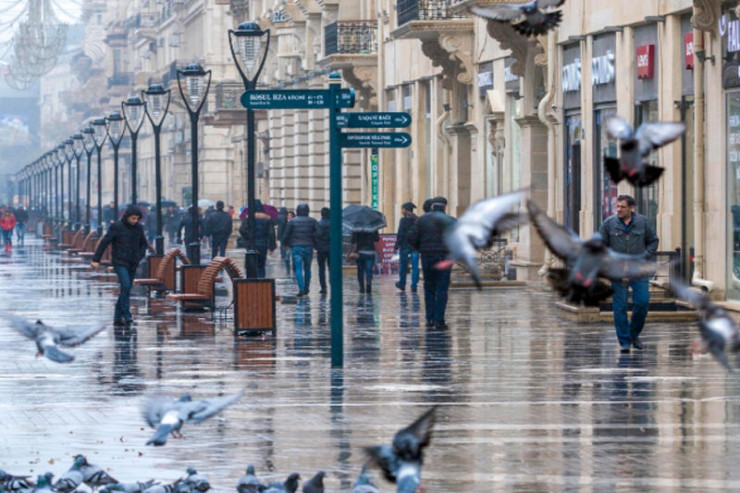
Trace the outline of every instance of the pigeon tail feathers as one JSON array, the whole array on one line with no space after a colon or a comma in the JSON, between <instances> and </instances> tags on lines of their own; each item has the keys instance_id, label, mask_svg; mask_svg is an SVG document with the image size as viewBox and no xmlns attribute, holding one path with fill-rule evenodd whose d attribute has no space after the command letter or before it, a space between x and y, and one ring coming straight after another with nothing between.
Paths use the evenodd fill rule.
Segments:
<instances>
[{"instance_id":1,"label":"pigeon tail feathers","mask_svg":"<svg viewBox=\"0 0 740 493\"><path fill-rule=\"evenodd\" d=\"M562 19L562 11L555 11L544 15L543 13L544 21L539 23L533 24L527 21L520 22L512 25L514 30L527 37L533 37L547 34L547 32L559 25Z\"/></svg>"},{"instance_id":2,"label":"pigeon tail feathers","mask_svg":"<svg viewBox=\"0 0 740 493\"><path fill-rule=\"evenodd\" d=\"M625 176L621 169L621 165L619 159L611 157L604 156L604 166L609 174L612 181L617 185Z\"/></svg>"},{"instance_id":3,"label":"pigeon tail feathers","mask_svg":"<svg viewBox=\"0 0 740 493\"><path fill-rule=\"evenodd\" d=\"M176 426L172 424L164 423L158 426L154 435L147 441L146 445L162 446L165 445L169 434L174 430Z\"/></svg>"}]
</instances>

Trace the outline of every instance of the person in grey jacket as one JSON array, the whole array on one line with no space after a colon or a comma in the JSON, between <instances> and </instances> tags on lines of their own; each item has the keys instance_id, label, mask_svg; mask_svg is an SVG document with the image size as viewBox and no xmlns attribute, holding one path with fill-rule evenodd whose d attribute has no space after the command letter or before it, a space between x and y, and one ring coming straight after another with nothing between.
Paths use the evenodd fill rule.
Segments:
<instances>
[{"instance_id":1,"label":"person in grey jacket","mask_svg":"<svg viewBox=\"0 0 740 493\"><path fill-rule=\"evenodd\" d=\"M321 286L320 294L327 294L327 278L326 273L330 266L329 258L330 246L330 209L326 207L321 209L321 219L318 223L316 239L316 247L320 286Z\"/></svg>"},{"instance_id":2,"label":"person in grey jacket","mask_svg":"<svg viewBox=\"0 0 740 493\"><path fill-rule=\"evenodd\" d=\"M648 258L654 256L658 248L659 240L654 230L645 217L635 213L635 199L628 195L621 195L617 198L616 215L609 218L603 223L599 231L603 238L606 245L616 252L631 255L642 255ZM649 277L630 281L612 282L613 296L612 305L615 327L620 347L622 352L629 352L632 345L637 349L643 349L643 344L639 336L643 330L649 307ZM632 288L633 306L631 320L628 320L628 288Z\"/></svg>"},{"instance_id":3,"label":"person in grey jacket","mask_svg":"<svg viewBox=\"0 0 740 493\"><path fill-rule=\"evenodd\" d=\"M316 237L318 230L318 223L315 219L308 216L310 211L308 204L303 203L298 205L296 209L297 217L289 221L286 226L282 239L283 244L292 250L292 255L295 268L296 278L299 290L298 295L299 297L307 295L309 292L311 276L311 266L313 255L313 251L316 246Z\"/></svg>"}]
</instances>

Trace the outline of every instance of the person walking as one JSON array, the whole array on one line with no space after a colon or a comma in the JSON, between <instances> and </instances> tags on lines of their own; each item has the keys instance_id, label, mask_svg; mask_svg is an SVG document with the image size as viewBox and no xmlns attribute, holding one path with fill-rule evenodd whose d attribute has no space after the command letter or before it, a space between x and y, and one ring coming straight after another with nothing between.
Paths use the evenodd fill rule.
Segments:
<instances>
[{"instance_id":1,"label":"person walking","mask_svg":"<svg viewBox=\"0 0 740 493\"><path fill-rule=\"evenodd\" d=\"M313 218L309 217L310 210L308 204L302 203L296 209L297 216L293 219L288 221L283 236L282 243L292 250L292 255L297 283L299 289L298 296L300 297L309 294L311 275L311 264L316 243L316 236L318 228L318 222Z\"/></svg>"},{"instance_id":2,"label":"person walking","mask_svg":"<svg viewBox=\"0 0 740 493\"><path fill-rule=\"evenodd\" d=\"M99 263L107 247L111 244L112 250L111 256L113 267L119 279L120 291L114 313L114 325L122 325L132 323L133 319L130 309L130 292L134 281L136 270L140 262L144 258L148 245L143 227L139 222L142 216L141 209L131 204L125 211L121 220L112 224L100 242L92 259L91 266L95 269L99 268Z\"/></svg>"},{"instance_id":3,"label":"person walking","mask_svg":"<svg viewBox=\"0 0 740 493\"><path fill-rule=\"evenodd\" d=\"M268 251L271 255L277 247L275 228L271 217L264 212L264 207L260 199L255 199L255 236L254 245L258 255L258 278L266 278L266 262ZM248 246L251 239L247 216L242 221L239 232L242 237Z\"/></svg>"},{"instance_id":4,"label":"person walking","mask_svg":"<svg viewBox=\"0 0 740 493\"><path fill-rule=\"evenodd\" d=\"M186 247L195 241L196 241L192 214L194 206L191 205L186 213L182 214L180 218L180 222L177 231L178 244L183 238L182 234L184 229L184 244ZM202 222L199 217L199 230L200 232Z\"/></svg>"},{"instance_id":5,"label":"person walking","mask_svg":"<svg viewBox=\"0 0 740 493\"><path fill-rule=\"evenodd\" d=\"M376 231L372 232L353 232L351 236L351 243L353 246L353 251L359 255L356 260L357 272L360 293L372 294L372 286L373 270L376 258L375 243L380 240L379 233Z\"/></svg>"},{"instance_id":6,"label":"person walking","mask_svg":"<svg viewBox=\"0 0 740 493\"><path fill-rule=\"evenodd\" d=\"M157 210L156 206L152 205L149 209L147 216L144 222L144 227L145 225L147 239L150 244L154 243L154 240L157 234Z\"/></svg>"},{"instance_id":7,"label":"person walking","mask_svg":"<svg viewBox=\"0 0 740 493\"><path fill-rule=\"evenodd\" d=\"M166 231L168 235L169 242L170 244L175 243L176 238L178 229L180 225L180 216L179 212L176 208L172 206L168 206L168 207L164 214L164 222Z\"/></svg>"},{"instance_id":8,"label":"person walking","mask_svg":"<svg viewBox=\"0 0 740 493\"><path fill-rule=\"evenodd\" d=\"M220 200L216 204L216 210L207 215L206 222L206 229L211 237L211 258L218 256L224 257L228 240L233 230L233 223L230 215L224 211L224 202Z\"/></svg>"},{"instance_id":9,"label":"person walking","mask_svg":"<svg viewBox=\"0 0 740 493\"><path fill-rule=\"evenodd\" d=\"M616 214L604 221L599 230L606 246L618 253L633 255L642 255L648 258L655 256L660 239L646 217L635 213L635 199L629 195L619 195L616 201ZM641 279L612 282L612 307L617 338L622 352L629 352L632 345L639 350L643 349L643 343L640 338L649 309L649 276ZM632 289L632 299L633 303L631 320L628 320L628 288Z\"/></svg>"},{"instance_id":10,"label":"person walking","mask_svg":"<svg viewBox=\"0 0 740 493\"><path fill-rule=\"evenodd\" d=\"M394 284L400 291L405 291L407 274L408 276L409 261L411 265L411 283L410 287L412 292L416 292L419 278L419 253L412 248L408 240L408 236L411 226L416 222L418 218L413 211L416 207L412 202L407 202L402 205L401 212L403 217L400 219L394 251L399 252L399 280Z\"/></svg>"},{"instance_id":11,"label":"person walking","mask_svg":"<svg viewBox=\"0 0 740 493\"><path fill-rule=\"evenodd\" d=\"M103 219L105 228L107 228L117 220L117 212L115 209L115 205L112 201L103 208Z\"/></svg>"},{"instance_id":12,"label":"person walking","mask_svg":"<svg viewBox=\"0 0 740 493\"><path fill-rule=\"evenodd\" d=\"M441 329L446 329L445 315L451 274L451 269L436 269L436 264L448 258L449 252L444 240L446 230L456 221L445 213L447 201L444 197L436 197L429 202L430 212L423 215L411 226L408 237L409 245L420 253L424 280L424 295L427 327L435 327Z\"/></svg>"},{"instance_id":13,"label":"person walking","mask_svg":"<svg viewBox=\"0 0 740 493\"><path fill-rule=\"evenodd\" d=\"M12 247L12 239L13 231L17 223L15 215L11 212L10 208L5 208L0 216L0 229L2 230L3 238L3 242L6 250L10 250Z\"/></svg>"},{"instance_id":14,"label":"person walking","mask_svg":"<svg viewBox=\"0 0 740 493\"><path fill-rule=\"evenodd\" d=\"M295 213L291 210L287 210L285 218L285 222L282 229L278 225L277 232L277 239L280 241L281 255L283 255L283 259L287 271L290 272L292 260L292 252L289 246L284 244L283 240L285 229L288 223L295 218ZM293 271L295 274L295 265L293 262Z\"/></svg>"},{"instance_id":15,"label":"person walking","mask_svg":"<svg viewBox=\"0 0 740 493\"><path fill-rule=\"evenodd\" d=\"M24 243L26 224L28 222L29 216L27 211L22 204L16 209L15 213L16 221L17 221L15 230L17 239L19 244L23 245Z\"/></svg>"},{"instance_id":16,"label":"person walking","mask_svg":"<svg viewBox=\"0 0 740 493\"><path fill-rule=\"evenodd\" d=\"M287 260L288 254L285 248L283 248L282 241L283 234L288 221L287 215L288 211L286 207L280 207L278 211L278 216L276 217L274 222L277 228L277 239L280 243L280 254L281 258L286 264L289 270L290 264L289 258Z\"/></svg>"},{"instance_id":17,"label":"person walking","mask_svg":"<svg viewBox=\"0 0 740 493\"><path fill-rule=\"evenodd\" d=\"M319 278L321 288L319 294L327 294L327 272L330 268L329 256L330 252L330 210L327 206L321 209L321 218L318 223L318 227L316 239L316 247Z\"/></svg>"}]
</instances>

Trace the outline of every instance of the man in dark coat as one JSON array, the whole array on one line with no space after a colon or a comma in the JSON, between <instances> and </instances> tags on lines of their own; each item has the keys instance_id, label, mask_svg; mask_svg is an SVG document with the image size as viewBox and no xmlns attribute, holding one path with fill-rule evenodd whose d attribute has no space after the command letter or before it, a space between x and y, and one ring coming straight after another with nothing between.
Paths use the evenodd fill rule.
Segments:
<instances>
[{"instance_id":1,"label":"man in dark coat","mask_svg":"<svg viewBox=\"0 0 740 493\"><path fill-rule=\"evenodd\" d=\"M411 264L411 291L416 293L419 276L419 253L412 248L408 240L408 236L411 226L415 223L418 218L412 211L417 207L411 202L407 202L402 205L401 211L403 216L400 220L394 250L399 252L399 281L394 285L401 291L405 290L409 264L409 259Z\"/></svg>"},{"instance_id":2,"label":"man in dark coat","mask_svg":"<svg viewBox=\"0 0 740 493\"><path fill-rule=\"evenodd\" d=\"M299 290L298 295L299 297L307 295L309 292L311 276L311 264L316 243L316 237L318 226L316 219L309 217L309 205L304 203L298 205L296 210L297 216L288 222L283 235L282 241L285 246L292 249L292 253L295 269L297 282Z\"/></svg>"},{"instance_id":3,"label":"man in dark coat","mask_svg":"<svg viewBox=\"0 0 740 493\"><path fill-rule=\"evenodd\" d=\"M233 229L233 225L231 217L228 213L224 211L224 202L219 200L216 204L216 210L206 216L206 230L211 237L211 257L221 256L225 256L225 252L229 237Z\"/></svg>"},{"instance_id":4,"label":"man in dark coat","mask_svg":"<svg viewBox=\"0 0 740 493\"><path fill-rule=\"evenodd\" d=\"M169 206L164 214L165 227L170 243L174 243L176 239L178 229L180 225L180 214L178 210L173 206Z\"/></svg>"},{"instance_id":5,"label":"man in dark coat","mask_svg":"<svg viewBox=\"0 0 740 493\"><path fill-rule=\"evenodd\" d=\"M411 246L421 254L424 283L426 322L428 327L447 328L445 317L451 271L450 269L436 269L436 264L448 258L449 252L444 240L446 230L456 221L444 212L448 202L444 197L435 197L431 202L431 211L421 216L411 227L408 238Z\"/></svg>"},{"instance_id":6,"label":"man in dark coat","mask_svg":"<svg viewBox=\"0 0 740 493\"><path fill-rule=\"evenodd\" d=\"M24 244L25 230L26 223L28 222L29 217L28 213L21 203L14 213L17 221L15 231L18 242L22 245Z\"/></svg>"},{"instance_id":7,"label":"man in dark coat","mask_svg":"<svg viewBox=\"0 0 740 493\"><path fill-rule=\"evenodd\" d=\"M260 200L256 198L255 203L255 238L254 242L255 248L258 253L258 278L266 278L266 262L268 251L271 255L277 247L275 228L271 217L264 212L264 208ZM242 221L239 232L244 239L248 246L251 239L248 224L248 215Z\"/></svg>"},{"instance_id":8,"label":"man in dark coat","mask_svg":"<svg viewBox=\"0 0 740 493\"><path fill-rule=\"evenodd\" d=\"M115 307L114 318L114 324L119 325L133 322L130 308L130 292L133 285L136 270L140 262L144 258L148 244L146 238L143 227L139 224L142 214L139 208L135 206L129 206L126 210L121 221L112 224L100 242L92 259L91 265L95 270L99 265L100 259L108 246L112 244L112 263L120 284L120 293Z\"/></svg>"},{"instance_id":9,"label":"man in dark coat","mask_svg":"<svg viewBox=\"0 0 740 493\"><path fill-rule=\"evenodd\" d=\"M184 229L184 244L187 246L195 241L199 241L199 238L196 240L194 233L194 229L192 217L193 206L190 206L187 212L181 215L180 222L177 232L178 241L182 238L182 233ZM199 220L199 232L202 228Z\"/></svg>"},{"instance_id":10,"label":"man in dark coat","mask_svg":"<svg viewBox=\"0 0 740 493\"><path fill-rule=\"evenodd\" d=\"M274 223L277 228L277 239L280 243L280 252L281 258L285 263L286 261L289 268L290 260L288 254L287 248L284 248L282 244L282 239L288 220L287 216L288 212L287 207L280 207L278 211L278 215L276 219L275 217Z\"/></svg>"},{"instance_id":11,"label":"man in dark coat","mask_svg":"<svg viewBox=\"0 0 740 493\"><path fill-rule=\"evenodd\" d=\"M114 202L111 202L103 208L103 223L105 228L109 228L111 224L117 221L117 212L114 206L115 206Z\"/></svg>"},{"instance_id":12,"label":"man in dark coat","mask_svg":"<svg viewBox=\"0 0 740 493\"><path fill-rule=\"evenodd\" d=\"M321 286L320 294L327 294L327 280L326 273L330 266L329 258L330 246L330 209L326 207L321 209L321 219L319 220L316 238L316 247L320 286Z\"/></svg>"},{"instance_id":13,"label":"man in dark coat","mask_svg":"<svg viewBox=\"0 0 740 493\"><path fill-rule=\"evenodd\" d=\"M356 259L357 275L360 293L372 294L372 286L373 270L376 259L375 243L380 240L378 231L372 232L353 232L351 236L351 243L353 246L353 251L358 254L358 258Z\"/></svg>"}]
</instances>

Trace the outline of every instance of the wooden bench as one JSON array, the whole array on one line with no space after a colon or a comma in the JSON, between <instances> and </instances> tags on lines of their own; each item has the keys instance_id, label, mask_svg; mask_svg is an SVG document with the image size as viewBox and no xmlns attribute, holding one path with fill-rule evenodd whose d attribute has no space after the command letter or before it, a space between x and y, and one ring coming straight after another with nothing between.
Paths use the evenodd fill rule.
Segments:
<instances>
[{"instance_id":1,"label":"wooden bench","mask_svg":"<svg viewBox=\"0 0 740 493\"><path fill-rule=\"evenodd\" d=\"M67 250L67 253L74 255L84 252L94 251L95 240L97 239L97 231L91 231L85 236L84 240L79 248L74 248Z\"/></svg>"},{"instance_id":2,"label":"wooden bench","mask_svg":"<svg viewBox=\"0 0 740 493\"><path fill-rule=\"evenodd\" d=\"M62 232L62 242L57 245L61 249L66 249L73 248L75 243L75 239L79 236L84 235L84 228L80 228L78 231L66 230Z\"/></svg>"},{"instance_id":3,"label":"wooden bench","mask_svg":"<svg viewBox=\"0 0 740 493\"><path fill-rule=\"evenodd\" d=\"M189 260L180 249L173 248L164 255L153 255L149 257L149 278L136 279L133 284L147 286L148 290L157 290L174 291L176 287L175 283L176 279L177 261L179 258L184 265L190 265Z\"/></svg>"},{"instance_id":4,"label":"wooden bench","mask_svg":"<svg viewBox=\"0 0 740 493\"><path fill-rule=\"evenodd\" d=\"M276 333L276 306L275 283L274 279L233 279L234 295L234 321L236 334L242 334L250 332L263 332L270 331L275 338Z\"/></svg>"},{"instance_id":5,"label":"wooden bench","mask_svg":"<svg viewBox=\"0 0 740 493\"><path fill-rule=\"evenodd\" d=\"M182 269L181 293L171 293L165 297L170 300L179 301L183 308L204 308L213 309L215 304L214 286L221 271L225 271L233 279L244 277L240 270L231 259L224 257L214 257L207 266L197 265L185 265Z\"/></svg>"},{"instance_id":6,"label":"wooden bench","mask_svg":"<svg viewBox=\"0 0 740 493\"><path fill-rule=\"evenodd\" d=\"M89 243L89 247L82 252L78 252L78 256L82 258L90 259L94 256L98 246L98 244L102 241L102 237L98 238L96 232L93 240ZM109 250L110 248L106 249Z\"/></svg>"}]
</instances>

